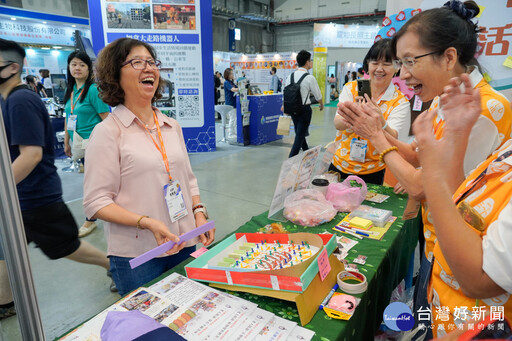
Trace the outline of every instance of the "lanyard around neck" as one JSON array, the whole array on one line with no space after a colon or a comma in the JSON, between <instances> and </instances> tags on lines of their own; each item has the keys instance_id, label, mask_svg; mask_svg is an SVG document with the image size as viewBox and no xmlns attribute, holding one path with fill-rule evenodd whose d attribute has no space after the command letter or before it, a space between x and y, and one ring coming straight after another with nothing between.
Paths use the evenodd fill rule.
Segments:
<instances>
[{"instance_id":1,"label":"lanyard around neck","mask_svg":"<svg viewBox=\"0 0 512 341\"><path fill-rule=\"evenodd\" d=\"M505 159L512 155L512 150L508 150L510 151L507 151L501 155L495 160L485 169L473 180L466 186L467 189L457 196L454 200L454 201L456 205L466 198L469 194L478 188L482 186L487 181L484 181L485 178L487 174L487 172L491 164L495 162L500 162Z\"/></svg>"},{"instance_id":2,"label":"lanyard around neck","mask_svg":"<svg viewBox=\"0 0 512 341\"><path fill-rule=\"evenodd\" d=\"M76 106L76 104L79 100L84 90L84 86L81 91L76 100L76 102L74 102L74 96L75 92L73 90L71 98L71 103L69 104L71 104L70 108L71 106L71 114L73 114L75 106Z\"/></svg>"},{"instance_id":3,"label":"lanyard around neck","mask_svg":"<svg viewBox=\"0 0 512 341\"><path fill-rule=\"evenodd\" d=\"M169 177L169 180L172 181L172 177L170 173L170 169L167 154L165 148L164 143L159 124L156 113L153 110L153 115L158 135L160 144L160 146L159 146L149 130L145 124L144 127L146 131L147 131L153 142L158 151L161 153L165 167Z\"/></svg>"}]
</instances>

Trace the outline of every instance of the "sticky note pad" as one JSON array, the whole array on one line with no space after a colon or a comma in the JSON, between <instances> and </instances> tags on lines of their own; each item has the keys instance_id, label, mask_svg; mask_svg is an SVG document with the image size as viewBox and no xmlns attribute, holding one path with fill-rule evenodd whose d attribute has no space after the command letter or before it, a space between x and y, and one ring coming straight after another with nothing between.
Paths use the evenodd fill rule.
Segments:
<instances>
[{"instance_id":1,"label":"sticky note pad","mask_svg":"<svg viewBox=\"0 0 512 341\"><path fill-rule=\"evenodd\" d=\"M372 221L370 220L358 217L353 217L349 222L350 225L357 228L364 229L369 229L372 225Z\"/></svg>"}]
</instances>

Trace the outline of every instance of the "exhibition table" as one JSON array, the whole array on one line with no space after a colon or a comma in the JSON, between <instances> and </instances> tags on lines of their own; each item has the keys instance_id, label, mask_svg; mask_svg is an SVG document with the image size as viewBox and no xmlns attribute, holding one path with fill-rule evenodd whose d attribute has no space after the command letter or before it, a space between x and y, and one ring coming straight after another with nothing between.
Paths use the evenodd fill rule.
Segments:
<instances>
[{"instance_id":1,"label":"exhibition table","mask_svg":"<svg viewBox=\"0 0 512 341\"><path fill-rule=\"evenodd\" d=\"M389 303L392 291L408 273L410 261L415 248L421 219L420 214L413 220L402 221L401 217L407 202L407 196L394 194L392 188L368 184L368 190L388 195L388 199L382 203L363 202L367 205L390 210L397 219L391 226L381 240L364 239L360 240L347 236L359 242L349 252L346 259L350 264L359 255L367 256L366 265L358 265L359 271L367 277L368 285L367 291L353 296L361 297L361 301L349 321L332 319L322 311L318 311L313 318L305 327L316 332L313 340L329 341L340 340L372 340L374 335L382 321L384 310ZM294 303L264 296L241 292L229 291L229 293L255 303L261 308L269 311L281 317L300 323L297 309ZM288 222L283 222L283 227L290 233L302 232L319 233L325 232L336 233L331 229L347 214L339 212L332 221L316 227L304 227ZM272 222L267 217L268 211L252 218L232 233L256 232L260 228ZM184 267L194 259L190 258L145 286L149 286L175 272L186 276Z\"/></svg>"},{"instance_id":2,"label":"exhibition table","mask_svg":"<svg viewBox=\"0 0 512 341\"><path fill-rule=\"evenodd\" d=\"M353 296L360 297L361 301L350 320L346 321L331 319L322 311L318 311L311 322L304 327L315 331L316 335L313 340L331 341L338 340L373 340L374 335L382 321L384 310L388 304L393 290L407 274L411 258L417 243L418 230L422 216L406 221L402 221L401 217L407 202L407 196L394 194L392 188L368 184L368 190L391 196L384 202L379 204L365 201L363 204L379 208L391 210L397 218L381 240L364 239L360 240L347 236L359 242L350 251L346 259L350 263L359 255L367 256L366 265L357 265L361 272L367 277L368 287L367 292ZM300 324L298 313L295 304L291 302L242 292L229 291L229 293L258 304L260 308L270 311L278 316L292 320ZM289 222L283 223L283 227L290 233L302 232L319 233L325 232L336 233L332 229L346 214L339 213L330 223L326 223L319 226L306 228ZM232 233L239 233L256 232L259 228L273 222L267 218L268 211L256 216ZM190 258L150 283L152 284L174 272L186 275L184 268L194 258Z\"/></svg>"},{"instance_id":3,"label":"exhibition table","mask_svg":"<svg viewBox=\"0 0 512 341\"><path fill-rule=\"evenodd\" d=\"M277 135L276 133L279 116L282 114L281 109L283 101L282 94L274 94L270 95L248 95L247 100L249 101L248 110L250 114L249 132L251 145L261 145L282 138L282 135ZM242 109L239 101L239 97L237 97L237 143L244 143L243 130Z\"/></svg>"}]
</instances>

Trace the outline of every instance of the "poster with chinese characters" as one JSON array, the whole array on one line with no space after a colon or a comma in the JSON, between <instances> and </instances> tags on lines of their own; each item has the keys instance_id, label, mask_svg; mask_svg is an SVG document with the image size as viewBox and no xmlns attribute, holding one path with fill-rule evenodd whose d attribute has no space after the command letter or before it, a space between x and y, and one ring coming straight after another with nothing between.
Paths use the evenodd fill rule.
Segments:
<instances>
[{"instance_id":1,"label":"poster with chinese characters","mask_svg":"<svg viewBox=\"0 0 512 341\"><path fill-rule=\"evenodd\" d=\"M235 75L239 75L243 72L252 85L257 85L264 91L269 90L269 85L272 77L270 73L272 67L276 67L276 74L282 82L284 87L287 77L296 70L297 66L295 53L290 52L278 54L271 53L259 54L231 54L230 67L235 70Z\"/></svg>"},{"instance_id":2,"label":"poster with chinese characters","mask_svg":"<svg viewBox=\"0 0 512 341\"><path fill-rule=\"evenodd\" d=\"M314 23L314 47L358 48L370 48L373 44L375 36L379 30L379 26L361 25L327 24L318 24Z\"/></svg>"},{"instance_id":3,"label":"poster with chinese characters","mask_svg":"<svg viewBox=\"0 0 512 341\"><path fill-rule=\"evenodd\" d=\"M212 41L212 31L211 0L135 0L131 1L117 0L90 0L88 11L102 15L91 15L91 32L96 53L107 44L119 38L132 38L151 44L156 51L157 57L162 63L161 76L165 83L163 89L163 97L154 104L163 113L177 120L183 129L186 146L189 152L215 151L215 123L213 93L213 68L210 62L213 58Z\"/></svg>"},{"instance_id":4,"label":"poster with chinese characters","mask_svg":"<svg viewBox=\"0 0 512 341\"><path fill-rule=\"evenodd\" d=\"M505 90L512 93L512 65L507 62L512 55L512 1L476 0L481 12L472 20L480 27L484 29L479 32L478 43L477 58L482 68L481 72L496 90ZM441 0L424 0L420 7L423 10L442 6L447 1Z\"/></svg>"}]
</instances>

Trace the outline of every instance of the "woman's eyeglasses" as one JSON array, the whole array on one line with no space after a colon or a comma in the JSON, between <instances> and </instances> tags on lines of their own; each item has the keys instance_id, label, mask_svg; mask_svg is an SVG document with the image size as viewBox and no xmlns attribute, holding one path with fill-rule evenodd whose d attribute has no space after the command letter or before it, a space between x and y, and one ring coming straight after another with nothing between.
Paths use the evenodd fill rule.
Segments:
<instances>
[{"instance_id":1,"label":"woman's eyeglasses","mask_svg":"<svg viewBox=\"0 0 512 341\"><path fill-rule=\"evenodd\" d=\"M393 66L397 69L401 69L403 65L404 66L408 69L412 69L416 63L418 58L419 59L423 57L439 53L439 51L436 51L417 56L412 57L412 56L405 57L401 59L399 59L393 60Z\"/></svg>"},{"instance_id":2,"label":"woman's eyeglasses","mask_svg":"<svg viewBox=\"0 0 512 341\"><path fill-rule=\"evenodd\" d=\"M141 70L145 69L149 64L150 68L155 70L160 69L161 65L161 61L157 60L149 60L135 59L131 59L121 64L121 68L128 64L132 64L131 65L134 69Z\"/></svg>"}]
</instances>

